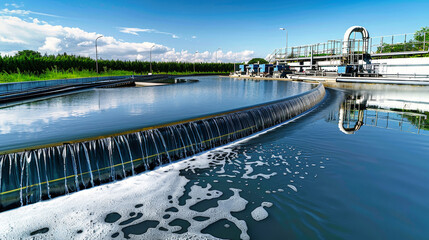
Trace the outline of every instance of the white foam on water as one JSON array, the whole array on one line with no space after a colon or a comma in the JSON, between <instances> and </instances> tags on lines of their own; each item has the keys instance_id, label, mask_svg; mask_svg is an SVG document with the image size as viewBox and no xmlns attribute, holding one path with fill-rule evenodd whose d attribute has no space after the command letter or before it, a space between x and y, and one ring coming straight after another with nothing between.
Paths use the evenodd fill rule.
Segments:
<instances>
[{"instance_id":1,"label":"white foam on water","mask_svg":"<svg viewBox=\"0 0 429 240\"><path fill-rule=\"evenodd\" d=\"M274 205L272 204L274 203L268 202L264 202L260 205L264 207L268 207L268 208Z\"/></svg>"},{"instance_id":2,"label":"white foam on water","mask_svg":"<svg viewBox=\"0 0 429 240\"><path fill-rule=\"evenodd\" d=\"M268 166L270 165L266 162L260 161L254 161L250 162L247 162L244 164L249 165L255 164L255 166L261 166L265 165Z\"/></svg>"},{"instance_id":3,"label":"white foam on water","mask_svg":"<svg viewBox=\"0 0 429 240\"><path fill-rule=\"evenodd\" d=\"M225 166L225 162L224 160L221 168L219 171L215 172L219 174L225 173L225 168L224 170Z\"/></svg>"},{"instance_id":4,"label":"white foam on water","mask_svg":"<svg viewBox=\"0 0 429 240\"><path fill-rule=\"evenodd\" d=\"M131 211L144 213L142 219L159 222L156 228L149 228L145 234L137 237L147 239L172 239L180 237L174 231L180 230L180 227L167 225L172 219L182 219L190 223L186 236L198 236L193 239L215 239L211 235L200 233L204 228L222 219L226 219L236 225L241 232L240 239L249 239L246 222L233 217L230 213L244 210L248 202L238 194L242 190L230 188L234 195L224 200L218 200L218 206L210 208L202 212L194 211L189 208L193 205L204 200L219 198L223 193L213 189L209 183L205 188L197 185L191 185L189 194L191 199L187 199L185 205L179 205L178 199L185 193L185 187L189 180L179 175L180 171L187 168L189 160L185 160L180 162L162 167L116 182L96 187L46 201L40 202L1 213L0 224L0 239L101 239L108 238L118 231L122 236L121 229L125 226L120 226L118 223L128 219ZM192 162L194 169L188 169L191 171L197 168L208 168L211 159L204 154L194 158L197 160ZM104 222L104 218L113 211L123 216L114 224ZM31 232L44 228L49 228L48 233L30 236ZM167 213L172 216L167 219L163 219L166 210L173 207L178 211ZM193 218L199 216L208 217L205 221L197 221ZM165 227L168 231L158 231L159 227ZM136 204L144 204L139 208L135 208ZM132 224L141 222L140 218ZM82 230L81 234L76 232Z\"/></svg>"},{"instance_id":5,"label":"white foam on water","mask_svg":"<svg viewBox=\"0 0 429 240\"><path fill-rule=\"evenodd\" d=\"M254 209L251 213L252 218L256 221L260 221L266 219L269 215L267 211L263 208L265 207L269 208L270 207L273 205L271 202L263 202L260 206Z\"/></svg>"},{"instance_id":6,"label":"white foam on water","mask_svg":"<svg viewBox=\"0 0 429 240\"><path fill-rule=\"evenodd\" d=\"M294 191L297 192L297 188L293 185L290 184L286 185Z\"/></svg>"},{"instance_id":7,"label":"white foam on water","mask_svg":"<svg viewBox=\"0 0 429 240\"><path fill-rule=\"evenodd\" d=\"M251 212L251 215L254 220L259 221L263 220L268 217L268 212L261 206L259 207L258 207Z\"/></svg>"},{"instance_id":8,"label":"white foam on water","mask_svg":"<svg viewBox=\"0 0 429 240\"><path fill-rule=\"evenodd\" d=\"M246 158L247 159L251 159L251 156L247 155L245 151L244 150L243 154Z\"/></svg>"},{"instance_id":9,"label":"white foam on water","mask_svg":"<svg viewBox=\"0 0 429 240\"><path fill-rule=\"evenodd\" d=\"M253 175L250 176L251 172L252 174L254 170L251 165L246 165L244 168L246 172L245 172L241 178L246 179L257 179L259 177L267 179L271 178L273 176L277 175L276 171L270 174L265 174L261 173Z\"/></svg>"},{"instance_id":10,"label":"white foam on water","mask_svg":"<svg viewBox=\"0 0 429 240\"><path fill-rule=\"evenodd\" d=\"M271 158L277 158L281 160L284 160L282 155L275 156L277 155L272 154Z\"/></svg>"},{"instance_id":11,"label":"white foam on water","mask_svg":"<svg viewBox=\"0 0 429 240\"><path fill-rule=\"evenodd\" d=\"M223 177L236 178L236 176L235 175L221 174L223 175L218 175L219 177Z\"/></svg>"}]
</instances>

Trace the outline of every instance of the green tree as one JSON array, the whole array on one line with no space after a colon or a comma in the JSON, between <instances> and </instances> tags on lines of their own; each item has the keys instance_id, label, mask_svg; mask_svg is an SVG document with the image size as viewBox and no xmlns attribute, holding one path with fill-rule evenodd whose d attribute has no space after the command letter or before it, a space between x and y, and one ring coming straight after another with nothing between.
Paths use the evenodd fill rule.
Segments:
<instances>
[{"instance_id":1,"label":"green tree","mask_svg":"<svg viewBox=\"0 0 429 240\"><path fill-rule=\"evenodd\" d=\"M247 63L250 64L254 64L259 62L261 64L266 64L269 62L262 58L254 58L252 59Z\"/></svg>"},{"instance_id":2,"label":"green tree","mask_svg":"<svg viewBox=\"0 0 429 240\"><path fill-rule=\"evenodd\" d=\"M414 39L417 41L422 42L424 41L429 42L429 27L422 27L420 30L416 31L414 35Z\"/></svg>"},{"instance_id":3,"label":"green tree","mask_svg":"<svg viewBox=\"0 0 429 240\"><path fill-rule=\"evenodd\" d=\"M17 52L16 57L24 56L25 57L42 57L41 53L36 51L30 50L21 50L23 51L18 51L18 54Z\"/></svg>"}]
</instances>

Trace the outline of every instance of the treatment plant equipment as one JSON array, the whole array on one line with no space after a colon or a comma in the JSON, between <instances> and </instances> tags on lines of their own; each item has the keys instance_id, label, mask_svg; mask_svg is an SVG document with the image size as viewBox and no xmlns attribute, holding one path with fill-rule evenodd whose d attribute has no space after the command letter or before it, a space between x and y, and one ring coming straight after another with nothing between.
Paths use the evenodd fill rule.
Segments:
<instances>
[{"instance_id":1,"label":"treatment plant equipment","mask_svg":"<svg viewBox=\"0 0 429 240\"><path fill-rule=\"evenodd\" d=\"M429 58L409 58L412 56L417 56L429 53L429 41L427 32L422 33L421 40L410 40L415 34L404 34L376 37L370 37L369 32L363 26L354 26L347 29L342 40L332 40L322 43L292 47L288 49L282 48L276 49L268 56L267 60L272 63L277 62L287 64L299 74L304 74L309 73L313 75L329 72L335 73L346 76L357 76L376 77L381 75L386 76L393 75L397 77L429 78ZM357 33L361 35L361 38L356 38ZM396 51L392 51L393 47Z\"/></svg>"},{"instance_id":2,"label":"treatment plant equipment","mask_svg":"<svg viewBox=\"0 0 429 240\"><path fill-rule=\"evenodd\" d=\"M259 64L250 64L247 66L248 72L247 70L248 74L246 75L255 76L259 74Z\"/></svg>"},{"instance_id":3,"label":"treatment plant equipment","mask_svg":"<svg viewBox=\"0 0 429 240\"><path fill-rule=\"evenodd\" d=\"M272 75L273 71L273 64L260 64L259 67L259 76L264 77L269 76L267 75Z\"/></svg>"},{"instance_id":4,"label":"treatment plant equipment","mask_svg":"<svg viewBox=\"0 0 429 240\"><path fill-rule=\"evenodd\" d=\"M282 64L276 63L278 64L258 64L260 65L253 64L249 64L251 65L245 64L239 65L238 69L234 72L235 75L240 76L250 76L271 77L279 78L282 77L286 77L286 73L287 74L293 73L288 65Z\"/></svg>"}]
</instances>

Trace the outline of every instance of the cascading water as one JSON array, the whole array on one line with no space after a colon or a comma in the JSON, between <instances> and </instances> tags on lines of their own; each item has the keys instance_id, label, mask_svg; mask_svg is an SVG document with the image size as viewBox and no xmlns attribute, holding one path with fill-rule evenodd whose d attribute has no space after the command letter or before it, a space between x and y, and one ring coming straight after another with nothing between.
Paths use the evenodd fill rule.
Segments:
<instances>
[{"instance_id":1,"label":"cascading water","mask_svg":"<svg viewBox=\"0 0 429 240\"><path fill-rule=\"evenodd\" d=\"M77 191L124 178L156 167L160 165L179 160L210 149L242 138L290 119L308 110L316 105L323 99L325 92L324 86L320 84L315 88L302 94L260 105L216 115L162 127L99 139L14 153L0 155L0 211L2 211Z\"/></svg>"}]
</instances>

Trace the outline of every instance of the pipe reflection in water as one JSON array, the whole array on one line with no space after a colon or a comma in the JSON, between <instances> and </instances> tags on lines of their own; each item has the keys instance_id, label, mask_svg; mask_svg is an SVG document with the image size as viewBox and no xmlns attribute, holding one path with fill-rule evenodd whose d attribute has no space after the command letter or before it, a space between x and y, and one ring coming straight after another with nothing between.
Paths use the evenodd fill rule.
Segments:
<instances>
[{"instance_id":1,"label":"pipe reflection in water","mask_svg":"<svg viewBox=\"0 0 429 240\"><path fill-rule=\"evenodd\" d=\"M319 86L303 94L257 106L217 116L139 132L83 142L2 155L0 157L0 210L5 210L36 202L88 188L104 183L122 179L144 171L153 169L158 166L191 156L196 154L239 139L286 121L310 109L316 105L324 98L325 92L323 85Z\"/></svg>"},{"instance_id":2,"label":"pipe reflection in water","mask_svg":"<svg viewBox=\"0 0 429 240\"><path fill-rule=\"evenodd\" d=\"M338 121L338 127L340 131L346 134L352 134L359 130L364 125L372 127L382 128L402 131L419 134L425 134L425 131L419 131L422 129L429 130L429 112L420 109L429 109L429 103L421 102L414 102L407 99L395 99L383 98L383 95L371 95L367 94L359 95L348 95L341 104L337 116L331 114L328 120L331 121Z\"/></svg>"}]
</instances>

